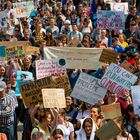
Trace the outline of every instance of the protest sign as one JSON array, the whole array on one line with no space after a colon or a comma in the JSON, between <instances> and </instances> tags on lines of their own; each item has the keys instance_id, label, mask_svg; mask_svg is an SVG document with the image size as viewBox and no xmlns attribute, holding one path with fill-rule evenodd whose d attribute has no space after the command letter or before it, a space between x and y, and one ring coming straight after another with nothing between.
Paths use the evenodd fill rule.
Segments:
<instances>
[{"instance_id":1,"label":"protest sign","mask_svg":"<svg viewBox=\"0 0 140 140\"><path fill-rule=\"evenodd\" d=\"M77 81L76 82L76 83L72 92L71 96L75 98L90 104L94 104L98 102L98 100L103 99L106 93L106 89L103 88L98 85L99 79L96 78L92 76L85 73L80 73L80 75Z\"/></svg>"},{"instance_id":2,"label":"protest sign","mask_svg":"<svg viewBox=\"0 0 140 140\"><path fill-rule=\"evenodd\" d=\"M124 62L119 65L128 71L132 73L134 73L136 70L134 66L130 64L127 60L124 61L122 61Z\"/></svg>"},{"instance_id":3,"label":"protest sign","mask_svg":"<svg viewBox=\"0 0 140 140\"><path fill-rule=\"evenodd\" d=\"M26 56L25 55L25 47L21 45L22 46L16 46L4 49L6 50L6 55L8 58L12 58L17 57L17 58Z\"/></svg>"},{"instance_id":4,"label":"protest sign","mask_svg":"<svg viewBox=\"0 0 140 140\"><path fill-rule=\"evenodd\" d=\"M75 47L80 43L78 39L76 38L72 38L74 39L71 39L68 45L70 47Z\"/></svg>"},{"instance_id":5,"label":"protest sign","mask_svg":"<svg viewBox=\"0 0 140 140\"><path fill-rule=\"evenodd\" d=\"M64 59L51 59L47 60L38 60L35 62L36 66L36 75L37 79L39 79L50 76L57 77L58 77L64 74L65 72L66 74L66 70L65 61Z\"/></svg>"},{"instance_id":6,"label":"protest sign","mask_svg":"<svg viewBox=\"0 0 140 140\"><path fill-rule=\"evenodd\" d=\"M105 3L108 3L114 1L112 0L104 0Z\"/></svg>"},{"instance_id":7,"label":"protest sign","mask_svg":"<svg viewBox=\"0 0 140 140\"><path fill-rule=\"evenodd\" d=\"M100 29L111 29L113 30L116 29L114 30L119 29L125 29L125 17L124 12L118 11L110 11L104 10L100 10L98 11L97 12L97 28Z\"/></svg>"},{"instance_id":8,"label":"protest sign","mask_svg":"<svg viewBox=\"0 0 140 140\"><path fill-rule=\"evenodd\" d=\"M22 46L26 47L30 45L30 42L28 41L1 41L0 44L0 46L6 46L6 48L11 48L17 46Z\"/></svg>"},{"instance_id":9,"label":"protest sign","mask_svg":"<svg viewBox=\"0 0 140 140\"><path fill-rule=\"evenodd\" d=\"M103 49L102 53L100 57L99 61L102 62L109 64L113 62L116 62L117 53L116 55L112 49Z\"/></svg>"},{"instance_id":10,"label":"protest sign","mask_svg":"<svg viewBox=\"0 0 140 140\"><path fill-rule=\"evenodd\" d=\"M19 86L20 91L24 101L25 106L28 107L32 105L34 105L38 103L39 102L43 102L41 89L48 88L63 88L65 90L65 94L68 95L70 95L71 90L69 81L67 76L66 75L62 75L64 76L61 76L53 80L52 77L43 78L35 81L29 82L26 83Z\"/></svg>"},{"instance_id":11,"label":"protest sign","mask_svg":"<svg viewBox=\"0 0 140 140\"><path fill-rule=\"evenodd\" d=\"M108 104L110 105L105 105L101 106L101 110L103 113L104 119L113 119L117 117L122 116L121 111L120 104Z\"/></svg>"},{"instance_id":12,"label":"protest sign","mask_svg":"<svg viewBox=\"0 0 140 140\"><path fill-rule=\"evenodd\" d=\"M28 46L27 48L26 46L25 53L25 54L34 55L36 55L40 53L39 47Z\"/></svg>"},{"instance_id":13,"label":"protest sign","mask_svg":"<svg viewBox=\"0 0 140 140\"><path fill-rule=\"evenodd\" d=\"M34 10L34 5L33 1L29 1L27 2L23 2L13 3L13 8L16 14L15 16L18 18L26 17L31 15L31 14Z\"/></svg>"},{"instance_id":14,"label":"protest sign","mask_svg":"<svg viewBox=\"0 0 140 140\"><path fill-rule=\"evenodd\" d=\"M7 14L6 9L5 11L1 11L0 14L0 27L7 27L7 23L6 22L7 18Z\"/></svg>"},{"instance_id":15,"label":"protest sign","mask_svg":"<svg viewBox=\"0 0 140 140\"><path fill-rule=\"evenodd\" d=\"M101 64L99 61L99 60L102 50L101 48L76 48L72 47L66 48L47 47L44 49L44 53L45 59L60 58L61 58L65 59L66 63L66 68L73 69L90 69L95 70L102 65Z\"/></svg>"},{"instance_id":16,"label":"protest sign","mask_svg":"<svg viewBox=\"0 0 140 140\"><path fill-rule=\"evenodd\" d=\"M0 46L0 57L6 57L6 46Z\"/></svg>"},{"instance_id":17,"label":"protest sign","mask_svg":"<svg viewBox=\"0 0 140 140\"><path fill-rule=\"evenodd\" d=\"M52 88L61 88L65 89L65 96L69 96L71 92L71 88L69 80L67 75L65 74L63 75L62 75L57 78L53 79Z\"/></svg>"},{"instance_id":18,"label":"protest sign","mask_svg":"<svg viewBox=\"0 0 140 140\"><path fill-rule=\"evenodd\" d=\"M102 88L103 87L112 92L118 94L118 96L124 96L125 92L129 92L127 91L130 90L131 86L136 82L138 77L122 68L119 66L113 63L111 64L110 65L108 69L102 78L99 82L99 84Z\"/></svg>"},{"instance_id":19,"label":"protest sign","mask_svg":"<svg viewBox=\"0 0 140 140\"><path fill-rule=\"evenodd\" d=\"M131 89L131 93L133 102L134 112L135 114L140 115L140 85L136 85L138 86L132 86Z\"/></svg>"},{"instance_id":20,"label":"protest sign","mask_svg":"<svg viewBox=\"0 0 140 140\"><path fill-rule=\"evenodd\" d=\"M21 96L21 94L19 88L20 85L28 82L32 80L33 80L33 74L31 72L25 71L19 71L15 72L17 73L17 82L15 91L16 95L17 96Z\"/></svg>"},{"instance_id":21,"label":"protest sign","mask_svg":"<svg viewBox=\"0 0 140 140\"><path fill-rule=\"evenodd\" d=\"M116 123L112 120L111 120L105 124L101 127L95 132L96 136L101 140L109 140L114 137L118 135L121 131L121 130Z\"/></svg>"},{"instance_id":22,"label":"protest sign","mask_svg":"<svg viewBox=\"0 0 140 140\"><path fill-rule=\"evenodd\" d=\"M56 108L54 107L61 108L65 108L66 106L65 96L64 89L42 89L42 93L43 99L44 108Z\"/></svg>"},{"instance_id":23,"label":"protest sign","mask_svg":"<svg viewBox=\"0 0 140 140\"><path fill-rule=\"evenodd\" d=\"M42 103L43 101L42 96L41 89L51 87L52 81L53 83L52 77L49 77L41 79L34 81L28 82L19 86L20 91L23 98L24 103L25 107L30 107L31 105L35 105L39 103L39 102Z\"/></svg>"},{"instance_id":24,"label":"protest sign","mask_svg":"<svg viewBox=\"0 0 140 140\"><path fill-rule=\"evenodd\" d=\"M120 3L116 2L118 3L113 2L111 4L110 2L111 11L121 11L125 13L126 14L128 14L128 10L129 12L128 7L128 2L124 2Z\"/></svg>"}]
</instances>

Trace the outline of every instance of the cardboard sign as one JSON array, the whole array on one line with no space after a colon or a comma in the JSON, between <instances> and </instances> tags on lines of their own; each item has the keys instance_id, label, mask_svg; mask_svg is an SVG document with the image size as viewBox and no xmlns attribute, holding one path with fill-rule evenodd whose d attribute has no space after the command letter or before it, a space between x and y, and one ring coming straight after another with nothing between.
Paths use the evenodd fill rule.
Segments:
<instances>
[{"instance_id":1,"label":"cardboard sign","mask_svg":"<svg viewBox=\"0 0 140 140\"><path fill-rule=\"evenodd\" d=\"M12 58L16 57L17 58L21 57L25 57L25 47L21 45L22 46L15 46L10 48L6 48L6 55L8 58Z\"/></svg>"},{"instance_id":2,"label":"cardboard sign","mask_svg":"<svg viewBox=\"0 0 140 140\"><path fill-rule=\"evenodd\" d=\"M104 118L105 119L113 119L117 117L122 116L121 111L120 104L108 104L110 105L105 105L101 106L101 111L103 112Z\"/></svg>"},{"instance_id":3,"label":"cardboard sign","mask_svg":"<svg viewBox=\"0 0 140 140\"><path fill-rule=\"evenodd\" d=\"M113 62L116 62L117 53L116 55L112 49L103 49L102 53L99 60L101 62L109 64Z\"/></svg>"},{"instance_id":4,"label":"cardboard sign","mask_svg":"<svg viewBox=\"0 0 140 140\"><path fill-rule=\"evenodd\" d=\"M34 10L34 5L33 1L27 1L29 2L25 2L13 3L13 9L14 9L16 14L16 18L20 18L30 16Z\"/></svg>"},{"instance_id":5,"label":"cardboard sign","mask_svg":"<svg viewBox=\"0 0 140 140\"><path fill-rule=\"evenodd\" d=\"M135 82L136 82L138 77L122 68L119 66L113 63L111 64L110 65L108 69L102 78L99 82L99 84L102 88L103 87L112 92L118 94L118 96L124 96L125 92L129 92L127 91L130 90L131 86L133 86Z\"/></svg>"},{"instance_id":6,"label":"cardboard sign","mask_svg":"<svg viewBox=\"0 0 140 140\"><path fill-rule=\"evenodd\" d=\"M37 79L39 79L50 76L56 77L55 78L65 74L66 73L66 69L65 60L63 59L51 59L47 60L38 60L35 62L36 66L36 75Z\"/></svg>"},{"instance_id":7,"label":"cardboard sign","mask_svg":"<svg viewBox=\"0 0 140 140\"><path fill-rule=\"evenodd\" d=\"M124 12L118 11L110 11L104 10L100 10L98 11L97 12L97 28L100 29L111 29L113 30L116 29L114 30L119 29L125 29L125 17Z\"/></svg>"},{"instance_id":8,"label":"cardboard sign","mask_svg":"<svg viewBox=\"0 0 140 140\"><path fill-rule=\"evenodd\" d=\"M40 52L39 47L28 46L27 48L26 46L25 53L25 54L34 55L40 54Z\"/></svg>"},{"instance_id":9,"label":"cardboard sign","mask_svg":"<svg viewBox=\"0 0 140 140\"><path fill-rule=\"evenodd\" d=\"M98 48L74 48L72 47L64 48L48 47L44 49L44 53L45 59L60 58L61 58L65 59L66 63L66 68L73 69L88 69L95 70L102 65L101 64L99 61L99 60L102 50L101 48L97 49Z\"/></svg>"},{"instance_id":10,"label":"cardboard sign","mask_svg":"<svg viewBox=\"0 0 140 140\"><path fill-rule=\"evenodd\" d=\"M124 2L120 3L116 2L118 3L112 2L114 3L110 3L111 11L121 11L125 13L126 14L128 14L129 9L128 8L128 2L127 2L122 3Z\"/></svg>"},{"instance_id":11,"label":"cardboard sign","mask_svg":"<svg viewBox=\"0 0 140 140\"><path fill-rule=\"evenodd\" d=\"M53 88L61 88L65 89L65 96L69 96L71 92L71 88L69 80L67 75L65 74L61 76L60 76L57 78L53 79L52 89Z\"/></svg>"},{"instance_id":12,"label":"cardboard sign","mask_svg":"<svg viewBox=\"0 0 140 140\"><path fill-rule=\"evenodd\" d=\"M16 46L22 46L26 47L30 45L30 42L28 41L1 41L0 44L0 46L6 46L6 48L12 48Z\"/></svg>"},{"instance_id":13,"label":"cardboard sign","mask_svg":"<svg viewBox=\"0 0 140 140\"><path fill-rule=\"evenodd\" d=\"M64 89L42 89L42 93L43 99L44 108L56 108L54 107L61 108L65 108L66 106L65 96Z\"/></svg>"},{"instance_id":14,"label":"cardboard sign","mask_svg":"<svg viewBox=\"0 0 140 140\"><path fill-rule=\"evenodd\" d=\"M110 140L112 138L117 136L121 131L121 130L116 123L112 120L109 121L109 122L105 124L95 132L96 136L101 140Z\"/></svg>"},{"instance_id":15,"label":"cardboard sign","mask_svg":"<svg viewBox=\"0 0 140 140\"><path fill-rule=\"evenodd\" d=\"M134 112L135 114L140 115L140 85L136 85L138 86L132 86L131 89L131 93L133 102Z\"/></svg>"},{"instance_id":16,"label":"cardboard sign","mask_svg":"<svg viewBox=\"0 0 140 140\"><path fill-rule=\"evenodd\" d=\"M19 86L20 91L24 101L25 106L28 107L32 105L36 105L39 102L43 102L41 89L48 88L62 88L66 91L64 92L69 95L71 91L70 85L68 79L66 75L58 77L54 80L53 81L52 77L43 78L38 80L26 83Z\"/></svg>"},{"instance_id":17,"label":"cardboard sign","mask_svg":"<svg viewBox=\"0 0 140 140\"><path fill-rule=\"evenodd\" d=\"M52 77L49 77L41 79L34 81L28 82L19 86L20 91L23 98L24 104L26 108L27 106L27 108L31 106L31 105L35 105L39 103L42 103L43 102L41 89L51 87L52 81L53 83Z\"/></svg>"},{"instance_id":18,"label":"cardboard sign","mask_svg":"<svg viewBox=\"0 0 140 140\"><path fill-rule=\"evenodd\" d=\"M33 74L31 72L25 71L19 71L15 72L17 73L17 82L15 91L16 95L17 96L21 96L20 89L19 91L19 86L33 80Z\"/></svg>"},{"instance_id":19,"label":"cardboard sign","mask_svg":"<svg viewBox=\"0 0 140 140\"><path fill-rule=\"evenodd\" d=\"M134 66L130 64L127 60L124 61L122 61L124 62L119 65L128 71L132 73L134 73L136 70Z\"/></svg>"},{"instance_id":20,"label":"cardboard sign","mask_svg":"<svg viewBox=\"0 0 140 140\"><path fill-rule=\"evenodd\" d=\"M103 88L98 85L99 79L96 78L85 73L80 73L80 75L77 81L76 82L76 83L72 92L71 96L75 98L90 104L94 104L97 103L98 100L103 99L106 93L106 89Z\"/></svg>"},{"instance_id":21,"label":"cardboard sign","mask_svg":"<svg viewBox=\"0 0 140 140\"><path fill-rule=\"evenodd\" d=\"M74 38L72 39L71 39L68 45L70 47L76 47L80 42L78 39Z\"/></svg>"}]
</instances>

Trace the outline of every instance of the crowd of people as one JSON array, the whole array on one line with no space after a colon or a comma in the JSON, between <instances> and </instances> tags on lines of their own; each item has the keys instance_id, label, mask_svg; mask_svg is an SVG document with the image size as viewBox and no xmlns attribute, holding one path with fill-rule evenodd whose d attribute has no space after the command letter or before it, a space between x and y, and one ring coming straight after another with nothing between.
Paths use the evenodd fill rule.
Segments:
<instances>
[{"instance_id":1,"label":"crowd of people","mask_svg":"<svg viewBox=\"0 0 140 140\"><path fill-rule=\"evenodd\" d=\"M140 131L137 125L140 114L135 114L131 95L131 91L125 93L125 97L122 98L109 91L106 94L104 99L97 101L97 103L93 105L74 99L70 96L66 96L66 108L62 109L54 108L47 109L43 107L43 104L39 103L26 109L23 102L22 96L16 96L15 90L17 82L17 70L32 72L35 80L36 80L36 75L34 63L37 60L43 60L44 56L44 48L53 46L61 48L73 46L73 40L77 40L77 44L75 47L82 48L108 48L114 50L114 53L118 54L116 60L116 64L119 65L125 60L135 67L135 75L138 76L138 81L134 84L139 86L140 82L140 7L140 0L112 0L114 3L127 2L129 7L128 15L126 15L125 26L125 30L114 30L106 29L102 30L97 28L97 10L110 10L110 4L102 0L33 0L35 9L33 14L30 17L16 18L13 8L13 3L17 2L21 2L24 0L0 0L0 7L1 11L6 11L7 17L5 23L1 23L0 32L0 41L29 41L31 45L39 48L40 53L36 55L28 55L23 58L7 58L6 64L0 64L0 139L5 140L18 140L17 131L17 126L19 122L23 123L23 127L22 140L96 140L100 139L96 136L95 131L102 127L102 126L106 121L101 111L101 105L112 104L119 103L121 107L122 117L117 118L117 123L121 129L121 133L109 140L140 140ZM89 74L101 79L108 67L108 64L104 64L102 67L94 70L76 69L68 69L67 72L72 90L81 71Z\"/></svg>"}]
</instances>

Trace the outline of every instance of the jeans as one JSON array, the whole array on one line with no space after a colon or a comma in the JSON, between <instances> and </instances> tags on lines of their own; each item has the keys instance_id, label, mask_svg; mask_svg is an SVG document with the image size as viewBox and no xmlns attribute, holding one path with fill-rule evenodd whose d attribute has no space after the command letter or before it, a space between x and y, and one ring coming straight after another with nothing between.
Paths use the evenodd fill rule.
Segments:
<instances>
[{"instance_id":1,"label":"jeans","mask_svg":"<svg viewBox=\"0 0 140 140\"><path fill-rule=\"evenodd\" d=\"M7 140L14 140L14 124L13 123L7 126L3 127L0 126L0 132L5 133L7 137Z\"/></svg>"}]
</instances>

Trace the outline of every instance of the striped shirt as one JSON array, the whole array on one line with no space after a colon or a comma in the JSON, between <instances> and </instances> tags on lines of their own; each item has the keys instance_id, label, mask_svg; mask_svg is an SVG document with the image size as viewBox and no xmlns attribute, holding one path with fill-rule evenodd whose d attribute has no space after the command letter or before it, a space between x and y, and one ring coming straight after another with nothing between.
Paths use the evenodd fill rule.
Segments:
<instances>
[{"instance_id":1,"label":"striped shirt","mask_svg":"<svg viewBox=\"0 0 140 140\"><path fill-rule=\"evenodd\" d=\"M14 121L14 113L16 105L15 99L13 97L6 94L5 97L1 98L0 101L0 127L3 126L1 127L5 127L13 123Z\"/></svg>"}]
</instances>

